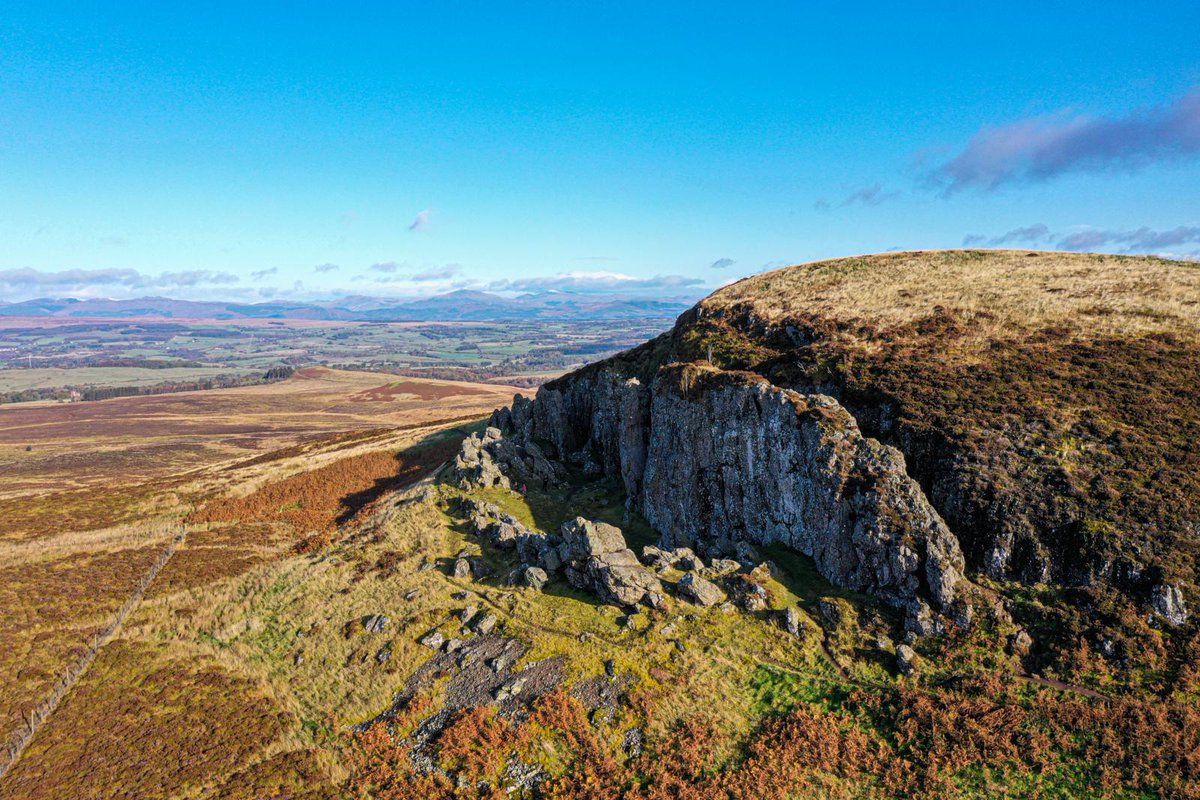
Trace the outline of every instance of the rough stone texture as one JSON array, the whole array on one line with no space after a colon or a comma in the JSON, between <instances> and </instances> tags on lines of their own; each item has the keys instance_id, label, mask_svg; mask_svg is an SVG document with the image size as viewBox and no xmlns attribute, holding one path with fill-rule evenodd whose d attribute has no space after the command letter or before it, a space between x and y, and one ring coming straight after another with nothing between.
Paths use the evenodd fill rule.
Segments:
<instances>
[{"instance_id":1,"label":"rough stone texture","mask_svg":"<svg viewBox=\"0 0 1200 800\"><path fill-rule=\"evenodd\" d=\"M465 439L455 460L455 471L460 487L466 489L474 487L490 488L494 486L509 487L509 479L501 470L495 458L495 446L501 437L499 429L490 426L482 437L475 433Z\"/></svg>"},{"instance_id":2,"label":"rough stone texture","mask_svg":"<svg viewBox=\"0 0 1200 800\"><path fill-rule=\"evenodd\" d=\"M795 606L788 606L782 613L781 620L781 624L784 630L791 635L797 637L802 637L804 634L804 626L800 612Z\"/></svg>"},{"instance_id":3,"label":"rough stone texture","mask_svg":"<svg viewBox=\"0 0 1200 800\"><path fill-rule=\"evenodd\" d=\"M602 522L593 522L579 516L561 525L560 532L562 543L559 550L564 561L576 560L626 550L626 544L622 533L619 528Z\"/></svg>"},{"instance_id":4,"label":"rough stone texture","mask_svg":"<svg viewBox=\"0 0 1200 800\"><path fill-rule=\"evenodd\" d=\"M608 475L621 477L631 501L662 536L663 547L740 543L739 560L758 555L750 545L780 542L813 558L820 572L836 585L870 593L915 615L931 606L946 614L962 593L964 560L958 542L907 472L901 452L862 435L853 417L832 398L779 389L757 374L721 371L691 363L660 369L652 390L612 369L585 370L540 388L535 402L520 401L521 428L509 424L506 435L535 437L551 446L551 456L581 465L592 460Z\"/></svg>"},{"instance_id":5,"label":"rough stone texture","mask_svg":"<svg viewBox=\"0 0 1200 800\"><path fill-rule=\"evenodd\" d=\"M530 566L525 568L522 573L523 582L528 586L534 589L538 590L542 589L549 579L546 571L539 567Z\"/></svg>"},{"instance_id":6,"label":"rough stone texture","mask_svg":"<svg viewBox=\"0 0 1200 800\"><path fill-rule=\"evenodd\" d=\"M614 526L577 517L563 524L560 530L561 542L557 552L565 566L564 574L571 585L595 595L603 600L620 605L633 605L644 600L647 593L661 590L661 584L656 576L642 565L635 554L628 549L620 529Z\"/></svg>"},{"instance_id":7,"label":"rough stone texture","mask_svg":"<svg viewBox=\"0 0 1200 800\"><path fill-rule=\"evenodd\" d=\"M1176 626L1182 625L1187 621L1189 614L1181 590L1176 586L1165 584L1161 584L1153 587L1151 595L1151 606L1154 613L1171 625Z\"/></svg>"},{"instance_id":8,"label":"rough stone texture","mask_svg":"<svg viewBox=\"0 0 1200 800\"><path fill-rule=\"evenodd\" d=\"M897 666L900 672L906 676L911 676L915 671L916 654L912 647L906 644L900 644L896 649L896 654Z\"/></svg>"},{"instance_id":9,"label":"rough stone texture","mask_svg":"<svg viewBox=\"0 0 1200 800\"><path fill-rule=\"evenodd\" d=\"M681 578L677 585L679 593L686 599L700 606L712 606L725 600L725 594L717 585L693 573L688 573Z\"/></svg>"}]
</instances>

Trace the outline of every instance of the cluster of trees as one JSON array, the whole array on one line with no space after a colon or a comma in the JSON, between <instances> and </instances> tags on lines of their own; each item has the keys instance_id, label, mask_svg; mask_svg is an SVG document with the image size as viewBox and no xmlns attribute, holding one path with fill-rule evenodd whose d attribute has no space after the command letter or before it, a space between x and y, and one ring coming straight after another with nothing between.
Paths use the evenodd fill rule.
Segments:
<instances>
[{"instance_id":1,"label":"cluster of trees","mask_svg":"<svg viewBox=\"0 0 1200 800\"><path fill-rule=\"evenodd\" d=\"M254 385L284 380L292 376L295 370L290 366L274 366L260 375L220 375L184 381L168 381L142 386L88 386L70 385L58 387L27 389L0 393L0 404L45 400L72 401L90 401L132 396L139 396ZM111 366L134 366L115 364ZM179 366L173 363L166 366Z\"/></svg>"}]
</instances>

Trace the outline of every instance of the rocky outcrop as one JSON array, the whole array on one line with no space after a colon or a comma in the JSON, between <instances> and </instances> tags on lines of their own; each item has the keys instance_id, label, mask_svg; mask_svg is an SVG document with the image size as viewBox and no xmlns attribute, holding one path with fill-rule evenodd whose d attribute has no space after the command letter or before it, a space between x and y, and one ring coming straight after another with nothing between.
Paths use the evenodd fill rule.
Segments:
<instances>
[{"instance_id":1,"label":"rocky outcrop","mask_svg":"<svg viewBox=\"0 0 1200 800\"><path fill-rule=\"evenodd\" d=\"M753 373L719 371L705 365L687 364L662 368L651 389L613 369L591 369L544 386L532 403L522 397L492 420L526 449L530 443L545 445L545 455L623 480L630 501L661 534L663 547L695 546L702 551L737 554L738 545L780 543L812 557L821 573L836 585L872 594L925 620L930 607L963 620L970 610L961 600L963 558L958 542L907 472L901 452L862 435L853 417L832 398L784 390Z\"/></svg>"},{"instance_id":2,"label":"rocky outcrop","mask_svg":"<svg viewBox=\"0 0 1200 800\"><path fill-rule=\"evenodd\" d=\"M564 574L571 585L617 605L628 606L641 602L648 593L661 590L661 584L657 577L642 565L632 550L628 549L621 531L614 526L577 517L563 524L560 531L562 543L559 547L559 554L564 564Z\"/></svg>"},{"instance_id":3,"label":"rocky outcrop","mask_svg":"<svg viewBox=\"0 0 1200 800\"><path fill-rule=\"evenodd\" d=\"M509 488L514 484L546 485L560 482L562 475L561 468L548 460L533 439L517 436L503 437L499 427L488 426L483 435L473 434L465 439L454 462L454 469L460 489L497 487ZM511 413L506 408L500 419L511 428L513 422Z\"/></svg>"},{"instance_id":4,"label":"rocky outcrop","mask_svg":"<svg viewBox=\"0 0 1200 800\"><path fill-rule=\"evenodd\" d=\"M1188 619L1189 613L1181 591L1177 586L1166 584L1159 584L1152 589L1151 598L1151 607L1154 613L1168 624L1174 626L1183 625Z\"/></svg>"},{"instance_id":5,"label":"rocky outcrop","mask_svg":"<svg viewBox=\"0 0 1200 800\"><path fill-rule=\"evenodd\" d=\"M644 566L628 547L620 529L608 524L578 517L563 523L556 537L529 529L493 504L469 500L466 509L469 523L479 535L484 536L501 549L515 551L521 563L509 580L541 590L552 574L560 573L569 584L606 602L630 607L639 603L653 604L661 596L662 584L656 575Z\"/></svg>"}]
</instances>

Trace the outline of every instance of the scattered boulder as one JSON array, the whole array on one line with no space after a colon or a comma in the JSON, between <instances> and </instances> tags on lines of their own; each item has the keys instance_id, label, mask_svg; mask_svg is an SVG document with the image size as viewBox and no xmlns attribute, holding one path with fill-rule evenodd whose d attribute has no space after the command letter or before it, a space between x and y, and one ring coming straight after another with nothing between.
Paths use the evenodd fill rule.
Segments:
<instances>
[{"instance_id":1,"label":"scattered boulder","mask_svg":"<svg viewBox=\"0 0 1200 800\"><path fill-rule=\"evenodd\" d=\"M680 595L699 606L712 606L725 600L725 594L717 585L693 573L687 573L680 580L677 585Z\"/></svg>"},{"instance_id":2,"label":"scattered boulder","mask_svg":"<svg viewBox=\"0 0 1200 800\"><path fill-rule=\"evenodd\" d=\"M683 571L698 571L705 568L704 561L689 548L682 547L676 548L673 552L673 566Z\"/></svg>"},{"instance_id":3,"label":"scattered boulder","mask_svg":"<svg viewBox=\"0 0 1200 800\"><path fill-rule=\"evenodd\" d=\"M434 650L440 649L445 642L445 638L440 631L434 630L419 639L419 644Z\"/></svg>"},{"instance_id":4,"label":"scattered boulder","mask_svg":"<svg viewBox=\"0 0 1200 800\"><path fill-rule=\"evenodd\" d=\"M464 557L460 557L455 560L452 569L452 576L457 579L464 579L470 577L472 573L472 566L470 561Z\"/></svg>"},{"instance_id":5,"label":"scattered boulder","mask_svg":"<svg viewBox=\"0 0 1200 800\"><path fill-rule=\"evenodd\" d=\"M590 521L579 516L562 524L560 531L562 542L559 549L563 561L581 560L590 557L626 550L626 544L620 529L607 523Z\"/></svg>"},{"instance_id":6,"label":"scattered boulder","mask_svg":"<svg viewBox=\"0 0 1200 800\"><path fill-rule=\"evenodd\" d=\"M801 614L798 608L794 606L789 606L781 613L781 625L786 632L795 637L802 637L804 634L804 625Z\"/></svg>"},{"instance_id":7,"label":"scattered boulder","mask_svg":"<svg viewBox=\"0 0 1200 800\"><path fill-rule=\"evenodd\" d=\"M383 631L390 622L390 618L382 614L373 614L363 618L362 623L364 631L371 633L378 633Z\"/></svg>"},{"instance_id":8,"label":"scattered boulder","mask_svg":"<svg viewBox=\"0 0 1200 800\"><path fill-rule=\"evenodd\" d=\"M491 633L495 628L498 623L498 618L493 614L487 614L473 624L472 627L475 632L480 635L486 635Z\"/></svg>"},{"instance_id":9,"label":"scattered boulder","mask_svg":"<svg viewBox=\"0 0 1200 800\"><path fill-rule=\"evenodd\" d=\"M646 566L653 569L665 569L671 566L672 561L669 552L659 547L652 545L648 545L643 548L641 562Z\"/></svg>"},{"instance_id":10,"label":"scattered boulder","mask_svg":"<svg viewBox=\"0 0 1200 800\"><path fill-rule=\"evenodd\" d=\"M381 664L383 664L391 658L392 652L392 643L388 642L376 653L376 661Z\"/></svg>"},{"instance_id":11,"label":"scattered boulder","mask_svg":"<svg viewBox=\"0 0 1200 800\"><path fill-rule=\"evenodd\" d=\"M740 576L728 582L737 605L744 610L752 613L766 610L770 601L770 596L767 590L761 583L757 582L752 574Z\"/></svg>"},{"instance_id":12,"label":"scattered boulder","mask_svg":"<svg viewBox=\"0 0 1200 800\"><path fill-rule=\"evenodd\" d=\"M523 582L529 587L540 591L548 581L547 571L539 567L532 566L528 566L521 572Z\"/></svg>"},{"instance_id":13,"label":"scattered boulder","mask_svg":"<svg viewBox=\"0 0 1200 800\"><path fill-rule=\"evenodd\" d=\"M913 675L915 671L915 666L916 654L912 647L906 644L900 644L896 649L896 656L897 666L902 675L907 677Z\"/></svg>"},{"instance_id":14,"label":"scattered boulder","mask_svg":"<svg viewBox=\"0 0 1200 800\"><path fill-rule=\"evenodd\" d=\"M1030 635L1023 629L1014 633L1008 638L1006 648L1010 655L1020 658L1025 658L1030 652L1033 645L1033 641Z\"/></svg>"},{"instance_id":15,"label":"scattered boulder","mask_svg":"<svg viewBox=\"0 0 1200 800\"><path fill-rule=\"evenodd\" d=\"M603 600L625 606L638 604L648 592L662 588L658 578L642 565L634 553L627 548L621 530L615 526L578 517L563 524L560 530L561 540L557 553L564 565L564 575L572 586L595 595Z\"/></svg>"},{"instance_id":16,"label":"scattered boulder","mask_svg":"<svg viewBox=\"0 0 1200 800\"><path fill-rule=\"evenodd\" d=\"M711 561L708 568L709 574L717 576L724 576L738 572L742 566L738 561L732 559L716 558Z\"/></svg>"}]
</instances>

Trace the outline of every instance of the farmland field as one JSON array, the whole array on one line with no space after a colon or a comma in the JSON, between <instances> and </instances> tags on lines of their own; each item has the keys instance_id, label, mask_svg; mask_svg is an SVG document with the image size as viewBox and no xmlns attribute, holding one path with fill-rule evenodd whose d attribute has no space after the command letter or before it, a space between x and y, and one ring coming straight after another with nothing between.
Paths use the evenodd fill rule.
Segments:
<instances>
[{"instance_id":1,"label":"farmland field","mask_svg":"<svg viewBox=\"0 0 1200 800\"><path fill-rule=\"evenodd\" d=\"M232 382L256 380L273 366L323 366L435 378L532 386L585 362L630 347L670 326L669 319L415 323L343 322L295 320L205 320L33 318L0 316L0 402L67 398L84 387L170 388L172 384L206 381Z\"/></svg>"}]
</instances>

